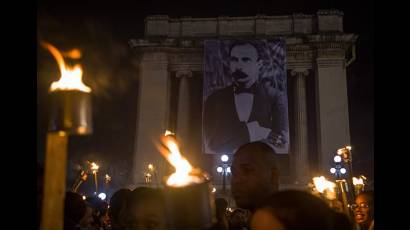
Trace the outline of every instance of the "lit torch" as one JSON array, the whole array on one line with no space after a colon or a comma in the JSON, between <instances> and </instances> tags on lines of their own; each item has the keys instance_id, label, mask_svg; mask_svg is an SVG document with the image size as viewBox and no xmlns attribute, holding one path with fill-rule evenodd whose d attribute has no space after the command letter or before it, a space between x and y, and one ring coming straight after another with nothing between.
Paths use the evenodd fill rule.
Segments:
<instances>
[{"instance_id":1,"label":"lit torch","mask_svg":"<svg viewBox=\"0 0 410 230\"><path fill-rule=\"evenodd\" d=\"M90 134L92 131L91 93L91 89L82 83L82 74L83 72L81 66L78 64L73 67L67 66L64 61L63 56L53 45L43 42L41 45L51 52L58 64L60 69L61 75L60 79L57 81L52 83L49 90L51 97L51 117L49 129L53 132L62 130L71 134L83 135ZM77 50L73 50L67 54L71 58L77 59L77 58L81 57L81 53Z\"/></svg>"},{"instance_id":2,"label":"lit torch","mask_svg":"<svg viewBox=\"0 0 410 230\"><path fill-rule=\"evenodd\" d=\"M313 180L315 187L316 190L321 194L323 194L324 198L329 199L327 200L332 200L336 199L336 195L335 188L336 187L335 183L332 182L327 180L324 176L319 176L321 177L314 177Z\"/></svg>"},{"instance_id":3,"label":"lit torch","mask_svg":"<svg viewBox=\"0 0 410 230\"><path fill-rule=\"evenodd\" d=\"M68 142L68 135L84 135L91 134L92 130L91 97L90 95L91 89L82 83L82 70L79 64L72 67L66 65L63 56L73 59L80 59L81 53L76 49L63 54L51 44L41 41L41 45L51 53L57 62L61 73L60 79L56 82L52 83L49 90L51 105L51 114L47 137L47 144L45 162L44 195L42 213L42 217L40 229L46 230L50 229L59 230L63 230L65 184L66 178L67 148Z\"/></svg>"},{"instance_id":4,"label":"lit torch","mask_svg":"<svg viewBox=\"0 0 410 230\"><path fill-rule=\"evenodd\" d=\"M329 205L333 209L345 212L346 215L349 215L348 202L347 203L346 191L343 187L339 187L342 197L342 204L338 199L337 201L337 196L335 188L336 188L336 183L327 180L324 176L319 176L321 177L315 177L313 178L314 186L315 190L320 193L320 197L326 201ZM343 185L344 180L338 180L336 181L339 186L345 186L345 182Z\"/></svg>"},{"instance_id":5,"label":"lit torch","mask_svg":"<svg viewBox=\"0 0 410 230\"><path fill-rule=\"evenodd\" d=\"M98 194L98 179L97 174L99 167L95 162L91 162L90 165L90 169L91 169L94 176L95 186L95 193Z\"/></svg>"},{"instance_id":6,"label":"lit torch","mask_svg":"<svg viewBox=\"0 0 410 230\"><path fill-rule=\"evenodd\" d=\"M81 170L75 182L72 187L72 191L75 192L77 192L78 189L82 183L86 181L88 176L86 172L83 170Z\"/></svg>"},{"instance_id":7,"label":"lit torch","mask_svg":"<svg viewBox=\"0 0 410 230\"><path fill-rule=\"evenodd\" d=\"M364 176L362 174L359 178L353 177L353 182L352 180L355 190L356 196L360 193L364 191L364 180L368 179Z\"/></svg>"},{"instance_id":8,"label":"lit torch","mask_svg":"<svg viewBox=\"0 0 410 230\"><path fill-rule=\"evenodd\" d=\"M165 147L159 147L160 151L171 165L175 168L175 172L166 178L165 195L166 199L167 215L170 229L205 229L212 226L213 216L212 187L210 184L208 175L197 168L195 168L189 163L187 159L182 156L175 138L173 134L166 133L162 140Z\"/></svg>"},{"instance_id":9,"label":"lit torch","mask_svg":"<svg viewBox=\"0 0 410 230\"><path fill-rule=\"evenodd\" d=\"M111 178L107 173L105 176L105 184L109 184L111 182Z\"/></svg>"}]
</instances>

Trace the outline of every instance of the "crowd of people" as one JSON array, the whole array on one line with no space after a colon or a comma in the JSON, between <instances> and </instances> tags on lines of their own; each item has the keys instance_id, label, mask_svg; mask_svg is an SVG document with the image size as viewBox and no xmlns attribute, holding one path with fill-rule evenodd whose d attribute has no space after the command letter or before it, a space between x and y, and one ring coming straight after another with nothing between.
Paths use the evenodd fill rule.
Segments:
<instances>
[{"instance_id":1,"label":"crowd of people","mask_svg":"<svg viewBox=\"0 0 410 230\"><path fill-rule=\"evenodd\" d=\"M304 191L294 190L279 191L279 173L274 156L274 150L264 142L251 142L240 147L235 153L231 167L232 173L231 187L236 206L233 210L228 209L228 202L223 198L219 197L214 200L215 208L215 222L209 230L269 230L323 229L342 230L370 230L374 228L374 206L373 195L372 191L366 191L356 196L355 203L350 206L352 212L350 216L330 206L323 200L316 196ZM96 230L159 230L168 229L168 223L164 193L160 188L138 187L133 190L123 188L115 192L108 202L104 201L97 197L89 197L85 199L79 194L72 192L67 192L65 196L64 223L64 230L81 230L85 229Z\"/></svg>"}]
</instances>

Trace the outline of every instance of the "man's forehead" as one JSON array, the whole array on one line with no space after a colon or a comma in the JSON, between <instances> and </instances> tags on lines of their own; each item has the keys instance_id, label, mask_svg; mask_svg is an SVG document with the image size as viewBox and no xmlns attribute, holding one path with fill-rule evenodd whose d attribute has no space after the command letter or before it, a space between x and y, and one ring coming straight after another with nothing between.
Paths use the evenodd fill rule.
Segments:
<instances>
[{"instance_id":1,"label":"man's forehead","mask_svg":"<svg viewBox=\"0 0 410 230\"><path fill-rule=\"evenodd\" d=\"M243 45L238 45L233 47L231 51L231 56L257 56L258 53L257 52L256 48L250 44L241 44Z\"/></svg>"},{"instance_id":2,"label":"man's forehead","mask_svg":"<svg viewBox=\"0 0 410 230\"><path fill-rule=\"evenodd\" d=\"M263 163L263 155L256 152L253 153L238 153L234 155L233 162L235 164L245 164L254 165L258 165Z\"/></svg>"}]
</instances>

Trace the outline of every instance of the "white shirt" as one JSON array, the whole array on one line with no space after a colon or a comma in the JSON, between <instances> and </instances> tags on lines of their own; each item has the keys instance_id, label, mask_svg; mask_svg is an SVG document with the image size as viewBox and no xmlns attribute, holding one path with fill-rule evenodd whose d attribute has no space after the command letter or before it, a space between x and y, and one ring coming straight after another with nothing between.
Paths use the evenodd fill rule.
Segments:
<instances>
[{"instance_id":1,"label":"white shirt","mask_svg":"<svg viewBox=\"0 0 410 230\"><path fill-rule=\"evenodd\" d=\"M254 95L250 93L241 93L239 94L235 94L234 97L236 110L238 117L241 122L248 122L249 118L250 118L250 114L252 110L253 104Z\"/></svg>"},{"instance_id":2,"label":"white shirt","mask_svg":"<svg viewBox=\"0 0 410 230\"><path fill-rule=\"evenodd\" d=\"M250 93L241 93L239 94L235 94L234 97L236 110L238 117L241 122L245 122L248 128L249 135L250 139L250 141L255 141L263 139L267 137L270 131L270 129L262 127L261 127L257 121L249 122L248 123L252 110L254 98L254 95Z\"/></svg>"}]
</instances>

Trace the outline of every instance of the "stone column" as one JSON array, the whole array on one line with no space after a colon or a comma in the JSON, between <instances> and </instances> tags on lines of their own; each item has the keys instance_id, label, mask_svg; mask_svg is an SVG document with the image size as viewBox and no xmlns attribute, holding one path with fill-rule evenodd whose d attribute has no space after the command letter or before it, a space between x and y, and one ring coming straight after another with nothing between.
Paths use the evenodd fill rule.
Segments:
<instances>
[{"instance_id":1,"label":"stone column","mask_svg":"<svg viewBox=\"0 0 410 230\"><path fill-rule=\"evenodd\" d=\"M191 136L190 129L190 91L189 78L192 78L193 73L189 70L178 70L176 73L176 77L180 79L178 97L177 121L176 130L176 134L179 139L179 143L181 147L181 151L186 154L190 149L190 134Z\"/></svg>"},{"instance_id":2,"label":"stone column","mask_svg":"<svg viewBox=\"0 0 410 230\"><path fill-rule=\"evenodd\" d=\"M160 138L164 133L167 127L168 113L169 78L168 67L168 58L166 53L160 52L146 52L141 55L139 74L140 84L139 88L138 109L137 131L135 153L133 169L134 184L144 184L144 178L143 173L151 162L158 171L158 178L161 179L166 172L168 165L158 150L155 144L160 142Z\"/></svg>"},{"instance_id":3,"label":"stone column","mask_svg":"<svg viewBox=\"0 0 410 230\"><path fill-rule=\"evenodd\" d=\"M327 57L327 53L322 50L318 50L318 57L316 60L316 74L315 78L316 98L316 111L319 159L319 169L324 173L328 173L330 168L333 164L333 157L336 153L337 149L350 144L349 120L348 107L348 102L346 76L345 61L344 57L341 55L338 57ZM343 49L339 53L344 54Z\"/></svg>"},{"instance_id":4,"label":"stone column","mask_svg":"<svg viewBox=\"0 0 410 230\"><path fill-rule=\"evenodd\" d=\"M292 162L292 166L293 170L292 172L295 183L302 184L307 183L310 179L309 169L308 140L307 114L306 89L306 78L310 72L306 69L293 69L291 72L291 76L295 77L294 94L294 106L295 138L294 149L291 156Z\"/></svg>"}]
</instances>

